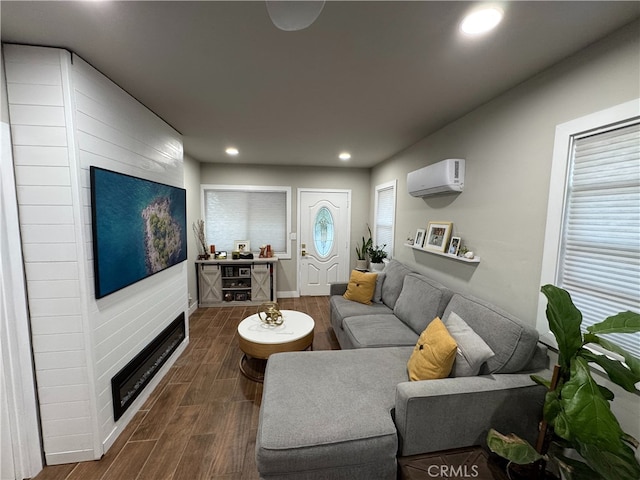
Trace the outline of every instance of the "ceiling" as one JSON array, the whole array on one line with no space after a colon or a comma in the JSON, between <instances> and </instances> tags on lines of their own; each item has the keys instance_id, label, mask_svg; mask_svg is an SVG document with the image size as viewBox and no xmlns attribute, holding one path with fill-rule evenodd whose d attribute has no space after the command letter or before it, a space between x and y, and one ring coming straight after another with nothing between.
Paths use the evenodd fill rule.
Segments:
<instances>
[{"instance_id":1,"label":"ceiling","mask_svg":"<svg viewBox=\"0 0 640 480\"><path fill-rule=\"evenodd\" d=\"M478 2L394 1L328 1L316 22L305 30L289 32L278 30L271 22L264 2L164 1L44 1L0 1L1 41L66 48L80 56L164 119L183 135L185 153L198 161L254 164L370 167L386 159L507 90L639 17L640 2L585 1L551 2L502 2L505 18L496 31L473 41L457 33L462 16ZM344 163L336 157L341 150L350 150L353 159ZM223 152L231 144L241 151L234 159Z\"/></svg>"}]
</instances>

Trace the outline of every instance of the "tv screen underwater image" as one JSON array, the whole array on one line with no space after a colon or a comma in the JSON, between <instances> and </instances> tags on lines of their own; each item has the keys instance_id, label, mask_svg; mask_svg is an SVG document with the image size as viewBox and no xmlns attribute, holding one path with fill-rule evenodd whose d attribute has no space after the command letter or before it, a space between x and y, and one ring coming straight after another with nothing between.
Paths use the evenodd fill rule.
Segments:
<instances>
[{"instance_id":1,"label":"tv screen underwater image","mask_svg":"<svg viewBox=\"0 0 640 480\"><path fill-rule=\"evenodd\" d=\"M101 298L183 261L187 259L186 216L186 189L171 186L96 167L90 167L92 221L95 285L95 297Z\"/></svg>"}]
</instances>

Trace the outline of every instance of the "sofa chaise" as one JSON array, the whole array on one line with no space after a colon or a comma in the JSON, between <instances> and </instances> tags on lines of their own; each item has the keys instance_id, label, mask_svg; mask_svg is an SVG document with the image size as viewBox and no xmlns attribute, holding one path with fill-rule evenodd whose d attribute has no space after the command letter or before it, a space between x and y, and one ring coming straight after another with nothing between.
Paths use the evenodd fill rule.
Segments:
<instances>
[{"instance_id":1,"label":"sofa chaise","mask_svg":"<svg viewBox=\"0 0 640 480\"><path fill-rule=\"evenodd\" d=\"M482 444L489 428L515 433L531 441L535 440L546 390L529 379L531 373L543 374L548 365L546 349L538 343L537 332L507 313L484 301L454 292L392 259L381 275L371 304L354 302L341 296L347 285L333 285L330 303L331 322L342 350L282 353L271 356L267 364L256 444L256 463L261 479L350 479L396 479L398 457ZM491 350L493 355L475 367L475 375L457 367L466 365L459 347L451 377L432 380L410 381L406 366L421 333L436 316L453 329L455 318L461 318Z\"/></svg>"}]
</instances>

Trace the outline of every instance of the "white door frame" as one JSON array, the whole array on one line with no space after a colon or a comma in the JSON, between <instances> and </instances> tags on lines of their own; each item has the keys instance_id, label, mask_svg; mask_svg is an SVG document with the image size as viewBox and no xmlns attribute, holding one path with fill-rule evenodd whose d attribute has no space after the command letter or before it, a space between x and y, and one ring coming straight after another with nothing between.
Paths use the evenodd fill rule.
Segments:
<instances>
[{"instance_id":1,"label":"white door frame","mask_svg":"<svg viewBox=\"0 0 640 480\"><path fill-rule=\"evenodd\" d=\"M346 249L348 253L346 260L348 262L346 271L349 273L351 245L351 211L352 189L339 189L311 188L301 187L297 189L297 202L296 206L297 212L296 260L297 270L297 295L300 296L301 292L301 269L299 268L299 264L301 257L301 217L301 196L303 192L318 193L347 193L347 216L349 220L347 225L346 240L347 244Z\"/></svg>"}]
</instances>

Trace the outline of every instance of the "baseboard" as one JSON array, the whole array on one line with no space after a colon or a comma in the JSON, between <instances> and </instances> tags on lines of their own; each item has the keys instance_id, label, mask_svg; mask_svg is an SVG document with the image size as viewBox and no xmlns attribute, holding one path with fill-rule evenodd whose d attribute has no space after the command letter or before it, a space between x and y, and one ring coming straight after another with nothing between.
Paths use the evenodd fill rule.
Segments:
<instances>
[{"instance_id":1,"label":"baseboard","mask_svg":"<svg viewBox=\"0 0 640 480\"><path fill-rule=\"evenodd\" d=\"M188 310L188 316L190 316L198 309L198 305L197 301L192 303Z\"/></svg>"},{"instance_id":2,"label":"baseboard","mask_svg":"<svg viewBox=\"0 0 640 480\"><path fill-rule=\"evenodd\" d=\"M80 462L98 460L96 459L94 449L83 450L64 452L49 454L45 454L45 461L47 466L57 465Z\"/></svg>"},{"instance_id":3,"label":"baseboard","mask_svg":"<svg viewBox=\"0 0 640 480\"><path fill-rule=\"evenodd\" d=\"M299 292L295 291L278 291L277 293L277 297L280 298L298 298L300 297Z\"/></svg>"}]
</instances>

